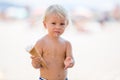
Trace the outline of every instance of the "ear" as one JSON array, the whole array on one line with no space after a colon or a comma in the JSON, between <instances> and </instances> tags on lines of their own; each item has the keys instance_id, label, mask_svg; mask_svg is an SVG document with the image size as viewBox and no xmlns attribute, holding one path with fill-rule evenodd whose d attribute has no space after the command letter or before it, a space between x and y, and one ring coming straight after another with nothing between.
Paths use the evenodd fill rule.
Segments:
<instances>
[{"instance_id":1,"label":"ear","mask_svg":"<svg viewBox=\"0 0 120 80\"><path fill-rule=\"evenodd\" d=\"M66 26L68 26L69 22L70 21L66 21Z\"/></svg>"},{"instance_id":2,"label":"ear","mask_svg":"<svg viewBox=\"0 0 120 80\"><path fill-rule=\"evenodd\" d=\"M68 20L67 23L67 27L69 23L69 22Z\"/></svg>"},{"instance_id":3,"label":"ear","mask_svg":"<svg viewBox=\"0 0 120 80\"><path fill-rule=\"evenodd\" d=\"M46 22L44 21L43 20L43 24L46 29Z\"/></svg>"}]
</instances>

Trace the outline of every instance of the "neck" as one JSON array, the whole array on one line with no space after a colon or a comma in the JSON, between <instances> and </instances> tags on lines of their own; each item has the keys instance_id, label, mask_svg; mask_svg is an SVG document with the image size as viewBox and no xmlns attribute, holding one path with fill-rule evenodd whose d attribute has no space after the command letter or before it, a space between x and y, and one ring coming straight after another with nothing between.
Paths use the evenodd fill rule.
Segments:
<instances>
[{"instance_id":1,"label":"neck","mask_svg":"<svg viewBox=\"0 0 120 80\"><path fill-rule=\"evenodd\" d=\"M59 40L60 37L58 36L53 36L49 34L47 35L50 39L55 40Z\"/></svg>"}]
</instances>

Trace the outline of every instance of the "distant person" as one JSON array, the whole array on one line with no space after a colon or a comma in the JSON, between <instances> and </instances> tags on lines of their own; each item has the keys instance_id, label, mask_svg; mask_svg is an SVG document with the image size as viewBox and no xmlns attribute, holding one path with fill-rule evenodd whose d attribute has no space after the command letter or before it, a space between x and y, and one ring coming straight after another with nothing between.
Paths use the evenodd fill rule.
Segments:
<instances>
[{"instance_id":1,"label":"distant person","mask_svg":"<svg viewBox=\"0 0 120 80\"><path fill-rule=\"evenodd\" d=\"M66 10L60 5L52 5L48 7L45 13L43 21L44 27L48 30L48 34L47 34L43 37L37 41L34 47L39 56L35 56L33 55L31 56L32 62L32 66L37 69L40 69L40 76L39 80L68 80L67 75L67 69L73 67L74 65L74 61L72 51L72 47L70 42L66 40L61 37L60 37L64 32L66 27L68 26L69 22L68 16Z\"/></svg>"},{"instance_id":2,"label":"distant person","mask_svg":"<svg viewBox=\"0 0 120 80\"><path fill-rule=\"evenodd\" d=\"M113 12L113 16L116 21L120 21L120 5L118 4L117 4L114 9Z\"/></svg>"}]
</instances>

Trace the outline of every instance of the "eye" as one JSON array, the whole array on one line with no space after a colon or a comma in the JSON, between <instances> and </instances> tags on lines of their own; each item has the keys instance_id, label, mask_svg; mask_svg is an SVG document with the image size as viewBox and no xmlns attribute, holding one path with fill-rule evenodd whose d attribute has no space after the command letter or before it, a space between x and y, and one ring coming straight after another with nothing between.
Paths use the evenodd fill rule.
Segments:
<instances>
[{"instance_id":1,"label":"eye","mask_svg":"<svg viewBox=\"0 0 120 80\"><path fill-rule=\"evenodd\" d=\"M65 23L60 23L60 25L65 25Z\"/></svg>"},{"instance_id":2,"label":"eye","mask_svg":"<svg viewBox=\"0 0 120 80\"><path fill-rule=\"evenodd\" d=\"M53 22L51 23L54 25L57 23Z\"/></svg>"}]
</instances>

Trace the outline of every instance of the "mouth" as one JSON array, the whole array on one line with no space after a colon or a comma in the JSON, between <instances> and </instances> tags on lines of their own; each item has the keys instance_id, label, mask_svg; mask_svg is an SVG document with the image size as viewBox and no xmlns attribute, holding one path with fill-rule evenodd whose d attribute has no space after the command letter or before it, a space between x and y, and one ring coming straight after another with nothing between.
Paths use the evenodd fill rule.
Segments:
<instances>
[{"instance_id":1,"label":"mouth","mask_svg":"<svg viewBox=\"0 0 120 80\"><path fill-rule=\"evenodd\" d=\"M56 37L60 35L60 31L54 31L56 36Z\"/></svg>"},{"instance_id":2,"label":"mouth","mask_svg":"<svg viewBox=\"0 0 120 80\"><path fill-rule=\"evenodd\" d=\"M59 31L54 31L54 32L59 34L61 32Z\"/></svg>"}]
</instances>

